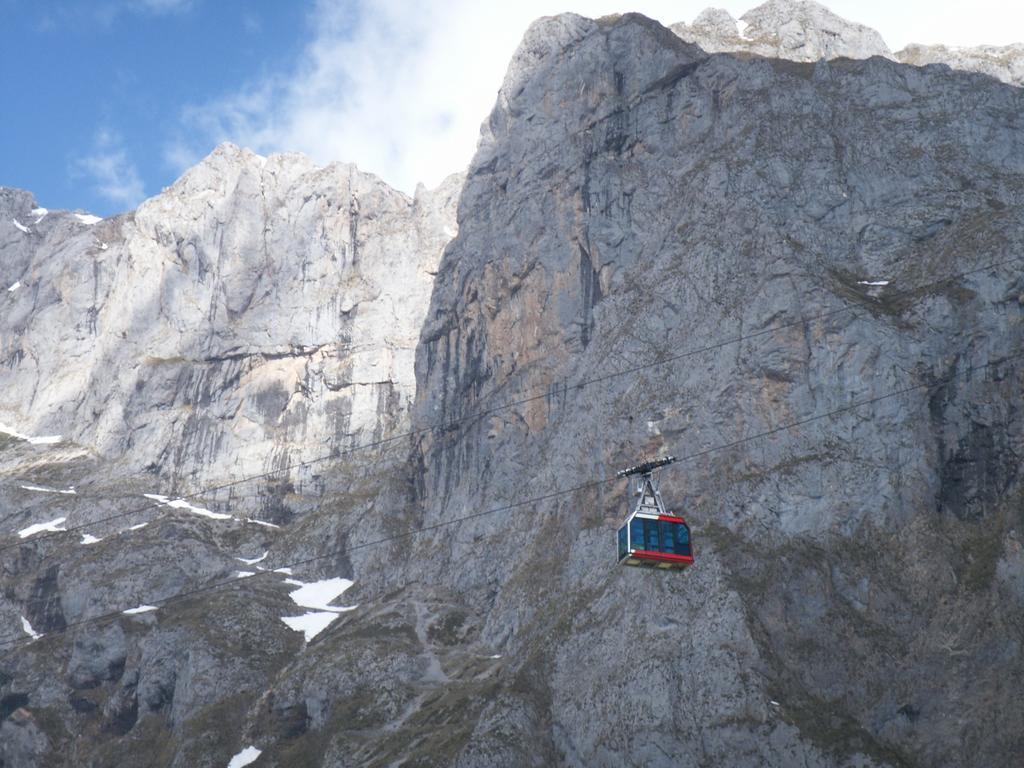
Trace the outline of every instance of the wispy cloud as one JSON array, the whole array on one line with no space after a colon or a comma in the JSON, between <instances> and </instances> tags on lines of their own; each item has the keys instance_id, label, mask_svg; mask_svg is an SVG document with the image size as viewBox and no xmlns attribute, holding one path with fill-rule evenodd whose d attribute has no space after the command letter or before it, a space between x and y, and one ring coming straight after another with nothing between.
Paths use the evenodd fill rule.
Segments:
<instances>
[{"instance_id":1,"label":"wispy cloud","mask_svg":"<svg viewBox=\"0 0 1024 768\"><path fill-rule=\"evenodd\" d=\"M473 0L317 0L310 21L312 38L290 71L271 74L217 100L191 106L184 113L181 134L164 153L177 172L185 169L173 162L204 155L216 142L229 140L260 152L301 151L321 163L339 160L354 162L399 188L411 192L419 180L433 186L450 173L466 167L475 149L481 123L488 116L510 58L528 25L539 16L565 10L555 0L521 0L511 3L480 3ZM680 0L641 0L630 5L667 23L680 20ZM619 10L622 0L578 0L571 9L594 17ZM692 5L699 10L707 0L692 0Z\"/></svg>"},{"instance_id":2,"label":"wispy cloud","mask_svg":"<svg viewBox=\"0 0 1024 768\"><path fill-rule=\"evenodd\" d=\"M39 16L35 26L40 32L51 32L71 27L78 28L98 27L107 32L117 30L117 23L126 17L156 18L189 12L199 4L201 0L92 0L87 3L79 1L55 0L32 9Z\"/></svg>"},{"instance_id":3,"label":"wispy cloud","mask_svg":"<svg viewBox=\"0 0 1024 768\"><path fill-rule=\"evenodd\" d=\"M336 160L354 162L401 189L411 192L418 180L432 185L468 164L511 57L529 24L538 17L570 10L592 18L632 9L667 24L693 20L706 5L723 6L736 18L761 0L517 0L513 2L480 2L476 0L314 0L309 21L310 38L299 57L287 70L270 73L222 97L190 106L184 111L180 133L163 153L170 166L178 172L208 152L219 141L231 141L263 153L300 150L322 164ZM825 0L833 10L848 18L877 26L892 45L902 45L902 34L923 24L917 3L894 4L889 0ZM933 0L925 17L945 19L941 37L953 42L959 41L957 19L964 20L960 0ZM1007 24L1020 19L1024 11L1006 9L1004 0L976 0L991 11L986 19L1005 17Z\"/></svg>"},{"instance_id":4,"label":"wispy cloud","mask_svg":"<svg viewBox=\"0 0 1024 768\"><path fill-rule=\"evenodd\" d=\"M102 27L111 28L121 18L127 15L133 14L137 16L164 16L185 13L192 9L198 0L101 0L85 7L90 9L94 18ZM74 10L79 10L78 6L73 6Z\"/></svg>"},{"instance_id":5,"label":"wispy cloud","mask_svg":"<svg viewBox=\"0 0 1024 768\"><path fill-rule=\"evenodd\" d=\"M96 134L94 143L88 154L74 160L72 164L72 178L86 178L96 193L114 204L129 209L138 205L145 197L144 186L136 166L131 160L120 136L111 130L103 129Z\"/></svg>"},{"instance_id":6,"label":"wispy cloud","mask_svg":"<svg viewBox=\"0 0 1024 768\"><path fill-rule=\"evenodd\" d=\"M127 0L126 6L135 10L160 14L165 13L187 11L193 4L193 0Z\"/></svg>"},{"instance_id":7,"label":"wispy cloud","mask_svg":"<svg viewBox=\"0 0 1024 768\"><path fill-rule=\"evenodd\" d=\"M244 31L248 34L255 34L261 31L263 26L260 16L254 12L247 10L242 12L241 19L241 24Z\"/></svg>"}]
</instances>

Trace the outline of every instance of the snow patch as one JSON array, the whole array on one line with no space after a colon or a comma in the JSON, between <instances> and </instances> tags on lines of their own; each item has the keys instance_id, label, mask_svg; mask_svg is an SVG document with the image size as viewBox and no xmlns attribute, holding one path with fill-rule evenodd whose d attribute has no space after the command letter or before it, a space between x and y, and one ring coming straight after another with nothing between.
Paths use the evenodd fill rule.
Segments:
<instances>
[{"instance_id":1,"label":"snow patch","mask_svg":"<svg viewBox=\"0 0 1024 768\"><path fill-rule=\"evenodd\" d=\"M305 641L309 642L325 629L337 618L337 614L330 612L317 612L313 613L307 613L301 616L287 617L282 617L282 621L293 630L303 632Z\"/></svg>"},{"instance_id":2,"label":"snow patch","mask_svg":"<svg viewBox=\"0 0 1024 768\"><path fill-rule=\"evenodd\" d=\"M159 608L156 606L142 604L135 608L129 609L122 611L123 614L128 615L134 615L157 610Z\"/></svg>"},{"instance_id":3,"label":"snow patch","mask_svg":"<svg viewBox=\"0 0 1024 768\"><path fill-rule=\"evenodd\" d=\"M147 522L134 525L127 528L128 531L134 531L139 530L145 527L150 523Z\"/></svg>"},{"instance_id":4,"label":"snow patch","mask_svg":"<svg viewBox=\"0 0 1024 768\"><path fill-rule=\"evenodd\" d=\"M44 531L53 532L65 531L66 529L60 526L66 521L66 517L61 517L48 522L35 524L23 529L18 532L19 537L23 539Z\"/></svg>"},{"instance_id":5,"label":"snow patch","mask_svg":"<svg viewBox=\"0 0 1024 768\"><path fill-rule=\"evenodd\" d=\"M236 578L245 578L250 577L256 575L256 573L252 571L242 571L240 570L236 572Z\"/></svg>"},{"instance_id":6,"label":"snow patch","mask_svg":"<svg viewBox=\"0 0 1024 768\"><path fill-rule=\"evenodd\" d=\"M218 520L232 519L231 515L213 512L204 508L198 507L191 504L183 499L170 499L169 497L157 494L143 494L144 497L157 501L160 505L178 509L182 509L194 514Z\"/></svg>"},{"instance_id":7,"label":"snow patch","mask_svg":"<svg viewBox=\"0 0 1024 768\"><path fill-rule=\"evenodd\" d=\"M282 526L268 522L251 518L247 518L246 522L259 525L271 528L278 529Z\"/></svg>"},{"instance_id":8,"label":"snow patch","mask_svg":"<svg viewBox=\"0 0 1024 768\"><path fill-rule=\"evenodd\" d=\"M885 286L889 285L890 281L886 280L882 280L878 281L858 281L858 285L873 286L871 287L880 286Z\"/></svg>"},{"instance_id":9,"label":"snow patch","mask_svg":"<svg viewBox=\"0 0 1024 768\"><path fill-rule=\"evenodd\" d=\"M445 225L443 229L444 234L449 238L455 238L457 235L457 231L449 226Z\"/></svg>"},{"instance_id":10,"label":"snow patch","mask_svg":"<svg viewBox=\"0 0 1024 768\"><path fill-rule=\"evenodd\" d=\"M102 218L94 215L89 214L85 214L75 213L74 216L82 223L90 226L102 221Z\"/></svg>"},{"instance_id":11,"label":"snow patch","mask_svg":"<svg viewBox=\"0 0 1024 768\"><path fill-rule=\"evenodd\" d=\"M17 290L22 287L22 285L20 281L16 281L15 283L8 287L7 291L12 292Z\"/></svg>"},{"instance_id":12,"label":"snow patch","mask_svg":"<svg viewBox=\"0 0 1024 768\"><path fill-rule=\"evenodd\" d=\"M274 573L279 573L291 576L294 573L290 567L282 567L280 568L274 569Z\"/></svg>"},{"instance_id":13,"label":"snow patch","mask_svg":"<svg viewBox=\"0 0 1024 768\"><path fill-rule=\"evenodd\" d=\"M736 21L736 25L738 34L741 39L746 40L752 40L752 38L747 35L747 31L749 24L741 19Z\"/></svg>"},{"instance_id":14,"label":"snow patch","mask_svg":"<svg viewBox=\"0 0 1024 768\"><path fill-rule=\"evenodd\" d=\"M25 617L21 617L21 622L24 632L31 636L33 640L39 639L43 635L34 631L34 630L29 622Z\"/></svg>"},{"instance_id":15,"label":"snow patch","mask_svg":"<svg viewBox=\"0 0 1024 768\"><path fill-rule=\"evenodd\" d=\"M328 604L342 594L354 584L351 580L342 578L333 578L305 584L300 588L290 593L291 598L298 606L328 611L340 611L351 610L351 608L340 608Z\"/></svg>"},{"instance_id":16,"label":"snow patch","mask_svg":"<svg viewBox=\"0 0 1024 768\"><path fill-rule=\"evenodd\" d=\"M16 228L22 232L28 234L32 231L27 227L21 224L16 218L12 218L12 221Z\"/></svg>"},{"instance_id":17,"label":"snow patch","mask_svg":"<svg viewBox=\"0 0 1024 768\"><path fill-rule=\"evenodd\" d=\"M54 444L61 442L62 438L60 435L46 436L30 436L19 432L5 425L0 424L0 432L25 441L35 445Z\"/></svg>"},{"instance_id":18,"label":"snow patch","mask_svg":"<svg viewBox=\"0 0 1024 768\"><path fill-rule=\"evenodd\" d=\"M102 537L97 537L90 534L83 534L80 544L87 545L93 544L102 541Z\"/></svg>"},{"instance_id":19,"label":"snow patch","mask_svg":"<svg viewBox=\"0 0 1024 768\"><path fill-rule=\"evenodd\" d=\"M248 565L254 565L263 561L268 557L269 551L265 551L262 555L256 558L249 559L240 557L236 557L235 559L244 563Z\"/></svg>"},{"instance_id":20,"label":"snow patch","mask_svg":"<svg viewBox=\"0 0 1024 768\"><path fill-rule=\"evenodd\" d=\"M67 495L74 495L77 493L72 485L69 488L64 490L51 488L42 486L30 485L20 485L21 489L38 492L62 494Z\"/></svg>"},{"instance_id":21,"label":"snow patch","mask_svg":"<svg viewBox=\"0 0 1024 768\"><path fill-rule=\"evenodd\" d=\"M248 746L242 750L231 759L226 768L244 768L252 763L261 755L262 751L254 746Z\"/></svg>"},{"instance_id":22,"label":"snow patch","mask_svg":"<svg viewBox=\"0 0 1024 768\"><path fill-rule=\"evenodd\" d=\"M286 579L286 583L298 585L299 589L292 591L289 596L300 607L318 609L314 612L308 612L300 616L281 617L282 621L293 630L303 632L307 643L325 629L343 612L354 610L357 606L339 607L328 604L354 585L351 580L342 578L333 578L310 583L305 583L292 579Z\"/></svg>"},{"instance_id":23,"label":"snow patch","mask_svg":"<svg viewBox=\"0 0 1024 768\"><path fill-rule=\"evenodd\" d=\"M37 217L34 222L37 224L49 213L48 209L42 207L38 207L31 210L30 214Z\"/></svg>"}]
</instances>

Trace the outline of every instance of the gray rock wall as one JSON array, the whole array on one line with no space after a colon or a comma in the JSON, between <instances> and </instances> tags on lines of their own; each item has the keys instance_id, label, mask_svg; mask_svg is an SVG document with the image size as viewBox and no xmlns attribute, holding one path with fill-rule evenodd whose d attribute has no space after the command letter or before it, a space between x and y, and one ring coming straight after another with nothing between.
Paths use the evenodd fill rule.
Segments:
<instances>
[{"instance_id":1,"label":"gray rock wall","mask_svg":"<svg viewBox=\"0 0 1024 768\"><path fill-rule=\"evenodd\" d=\"M76 444L105 458L124 460L127 472L156 471L189 487L212 479L225 480L309 458L388 434L407 422L406 412L414 392L413 353L442 247L451 239L458 177L410 199L347 164L317 168L299 155L264 157L225 144L173 186L129 214L89 225L64 212L49 213L36 222L29 195L6 191L0 214L3 250L1 283L19 287L2 295L4 385L0 390L0 424L24 435L62 435L64 448ZM22 221L31 224L27 233L14 227Z\"/></svg>"},{"instance_id":2,"label":"gray rock wall","mask_svg":"<svg viewBox=\"0 0 1024 768\"><path fill-rule=\"evenodd\" d=\"M1024 141L1022 92L985 76L874 59L805 62L707 53L640 15L591 20L567 14L533 24L512 62L467 177L410 200L342 165L316 170L297 157L261 158L227 146L135 214L91 226L56 212L32 224L30 196L5 190L0 202L30 234L0 219L0 278L23 284L4 300L2 423L25 436L68 435L73 444L0 437L0 755L5 766L224 766L247 745L260 748L259 766L1014 766L1021 752L1024 616L1022 369ZM615 469L666 452L685 459L662 474L665 501L693 525L697 563L683 575L616 567L614 535L629 501ZM263 483L214 507L228 519L165 506L113 520L154 486L148 462L171 479L229 478L354 441L408 428L415 434L389 451L342 454L289 487ZM343 577L356 582L334 605L348 607L309 642L281 620L298 614L294 583ZM16 531L60 517L80 530L22 539ZM288 508L277 528L249 524L269 498ZM219 585L166 604L168 596ZM120 613L147 602L157 611Z\"/></svg>"},{"instance_id":3,"label":"gray rock wall","mask_svg":"<svg viewBox=\"0 0 1024 768\"><path fill-rule=\"evenodd\" d=\"M606 478L645 454L697 454L808 417L913 386L924 387L686 462L666 472L665 496L695 524L699 564L681 577L613 568L613 531L625 509L624 484L607 484L464 525L435 541L436 579L491 606L482 633L522 662L520 687L490 707L461 764L485 765L511 726L517 745L504 764L544 764L548 753L566 765L1010 764L1023 745L1011 722L1023 714L1004 680L1019 680L1022 607L1004 573L1016 571L1022 437L1020 360L976 370L1021 351L1021 237L1021 92L986 78L873 60L804 64L706 54L639 16L593 22L566 15L531 27L492 114L460 202L460 235L445 254L417 358L417 423L462 417L534 391L550 395L419 441L424 523ZM748 333L753 339L575 389L574 384ZM529 740L539 721L548 740ZM499 713L525 712L510 725Z\"/></svg>"}]
</instances>

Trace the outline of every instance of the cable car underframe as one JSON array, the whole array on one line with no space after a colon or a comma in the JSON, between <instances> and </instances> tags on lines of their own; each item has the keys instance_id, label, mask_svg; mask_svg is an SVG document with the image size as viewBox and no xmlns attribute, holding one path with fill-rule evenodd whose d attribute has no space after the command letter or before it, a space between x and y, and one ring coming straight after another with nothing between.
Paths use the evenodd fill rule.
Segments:
<instances>
[{"instance_id":1,"label":"cable car underframe","mask_svg":"<svg viewBox=\"0 0 1024 768\"><path fill-rule=\"evenodd\" d=\"M639 464L618 472L617 477L635 477L635 492L638 498L634 509L618 532L618 562L625 565L677 570L682 570L694 563L689 528L682 517L666 512L654 475L655 470L675 461L674 456Z\"/></svg>"}]
</instances>

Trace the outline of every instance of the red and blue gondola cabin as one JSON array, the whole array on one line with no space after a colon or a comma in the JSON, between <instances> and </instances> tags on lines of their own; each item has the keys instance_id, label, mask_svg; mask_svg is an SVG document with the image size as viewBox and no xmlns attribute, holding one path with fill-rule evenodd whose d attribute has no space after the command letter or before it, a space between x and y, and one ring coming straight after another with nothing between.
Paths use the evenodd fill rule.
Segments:
<instances>
[{"instance_id":1,"label":"red and blue gondola cabin","mask_svg":"<svg viewBox=\"0 0 1024 768\"><path fill-rule=\"evenodd\" d=\"M637 496L637 502L632 512L618 532L618 562L623 565L649 567L672 570L682 570L694 563L690 530L683 517L666 512L654 475L654 471L676 460L672 456L645 462L618 472L619 477L636 477L634 489Z\"/></svg>"},{"instance_id":2,"label":"red and blue gondola cabin","mask_svg":"<svg viewBox=\"0 0 1024 768\"><path fill-rule=\"evenodd\" d=\"M618 562L625 565L668 569L685 569L694 562L688 525L683 518L669 514L654 514L636 511L618 531Z\"/></svg>"}]
</instances>

